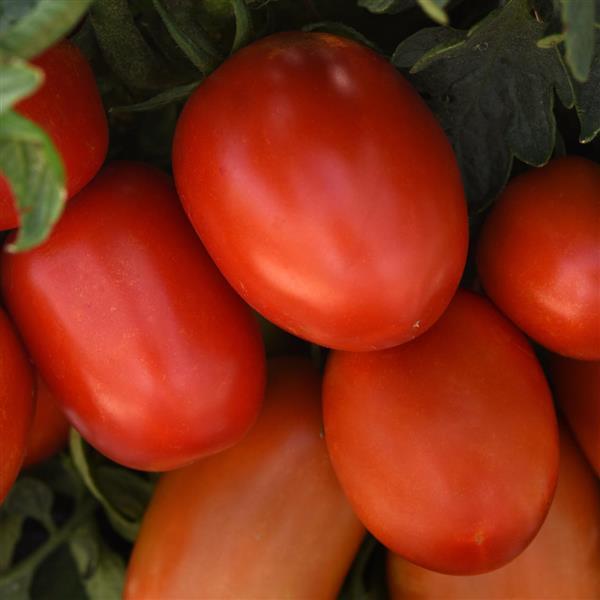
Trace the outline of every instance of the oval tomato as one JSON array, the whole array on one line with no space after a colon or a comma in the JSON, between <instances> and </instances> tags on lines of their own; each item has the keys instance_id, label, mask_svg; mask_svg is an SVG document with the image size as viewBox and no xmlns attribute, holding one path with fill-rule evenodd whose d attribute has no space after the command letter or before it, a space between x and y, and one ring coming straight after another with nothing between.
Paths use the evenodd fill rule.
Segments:
<instances>
[{"instance_id":1,"label":"oval tomato","mask_svg":"<svg viewBox=\"0 0 600 600\"><path fill-rule=\"evenodd\" d=\"M124 596L126 600L157 598L304 598L313 600L335 597L364 535L364 529L355 516L341 490L331 467L321 429L320 378L307 359L278 358L271 361L264 409L256 425L242 442L229 450L162 477L144 519L129 565Z\"/></svg>"},{"instance_id":2,"label":"oval tomato","mask_svg":"<svg viewBox=\"0 0 600 600\"><path fill-rule=\"evenodd\" d=\"M384 351L365 353L334 352L328 361L324 383L324 417L326 437L334 468L346 493L363 523L384 545L416 563L441 572L460 574L483 572L501 566L521 552L537 532L547 512L556 482L558 463L558 439L551 395L542 371L525 337L484 299L460 290L443 316L426 334L407 344Z\"/></svg>"},{"instance_id":3,"label":"oval tomato","mask_svg":"<svg viewBox=\"0 0 600 600\"><path fill-rule=\"evenodd\" d=\"M357 350L387 347L404 342L425 331L441 314L454 294L465 263L468 233L464 194L454 154L439 124L419 95L385 59L355 42L328 33L277 33L243 49L223 64L192 94L178 122L173 147L173 167L178 190L192 223L221 271L242 297L269 320L296 335L328 347Z\"/></svg>"},{"instance_id":4,"label":"oval tomato","mask_svg":"<svg viewBox=\"0 0 600 600\"><path fill-rule=\"evenodd\" d=\"M66 445L68 438L70 425L64 414L58 406L55 399L38 373L35 379L35 408L33 421L28 439L26 455L23 463L23 467L31 466L44 461L52 456Z\"/></svg>"},{"instance_id":5,"label":"oval tomato","mask_svg":"<svg viewBox=\"0 0 600 600\"><path fill-rule=\"evenodd\" d=\"M600 361L579 361L558 356L553 356L550 361L550 378L553 385L554 394L562 409L580 445L595 471L600 477Z\"/></svg>"},{"instance_id":6,"label":"oval tomato","mask_svg":"<svg viewBox=\"0 0 600 600\"><path fill-rule=\"evenodd\" d=\"M479 243L477 259L480 278L486 292L498 307L526 333L540 344L560 354L582 359L600 359L600 165L579 157L565 157L551 161L546 167L530 170L512 180L492 210L483 228Z\"/></svg>"},{"instance_id":7,"label":"oval tomato","mask_svg":"<svg viewBox=\"0 0 600 600\"><path fill-rule=\"evenodd\" d=\"M0 307L0 502L2 502L14 482L21 466L25 451L34 408L33 397L33 384L31 370L23 349L4 311Z\"/></svg>"},{"instance_id":8,"label":"oval tomato","mask_svg":"<svg viewBox=\"0 0 600 600\"><path fill-rule=\"evenodd\" d=\"M557 490L547 518L536 537L527 549L511 563L491 573L467 577L450 576L429 571L410 563L395 555L390 555L388 562L388 580L392 600L408 598L416 600L538 600L543 599L564 600L600 598L600 490L597 480L568 432L564 428L561 432L561 455Z\"/></svg>"},{"instance_id":9,"label":"oval tomato","mask_svg":"<svg viewBox=\"0 0 600 600\"><path fill-rule=\"evenodd\" d=\"M15 108L17 112L33 121L45 130L54 143L64 164L68 197L72 197L97 173L105 158L108 145L108 125L100 96L92 70L80 50L70 42L64 39L31 62L44 71L44 83L34 94L18 103ZM11 190L5 178L0 173L0 230L17 227L19 222Z\"/></svg>"},{"instance_id":10,"label":"oval tomato","mask_svg":"<svg viewBox=\"0 0 600 600\"><path fill-rule=\"evenodd\" d=\"M71 202L48 242L31 252L4 256L2 277L5 296L37 367L71 422L92 445L115 461L134 468L152 470L176 468L235 443L246 433L258 414L264 388L264 354L258 327L250 312L221 277L187 221L168 177L151 167L133 163L111 164Z\"/></svg>"}]
</instances>

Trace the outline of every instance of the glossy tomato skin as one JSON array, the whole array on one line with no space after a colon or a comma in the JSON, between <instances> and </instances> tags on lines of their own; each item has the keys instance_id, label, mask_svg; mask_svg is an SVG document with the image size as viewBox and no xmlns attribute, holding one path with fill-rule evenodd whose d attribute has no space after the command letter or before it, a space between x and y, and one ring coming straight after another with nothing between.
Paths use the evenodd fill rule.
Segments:
<instances>
[{"instance_id":1,"label":"glossy tomato skin","mask_svg":"<svg viewBox=\"0 0 600 600\"><path fill-rule=\"evenodd\" d=\"M307 359L283 357L271 360L264 408L255 427L240 444L224 452L162 477L144 519L128 569L124 596L125 600L217 598L221 600L247 598L334 599L364 535L364 529L355 516L341 490L331 467L321 429L320 378Z\"/></svg>"},{"instance_id":2,"label":"glossy tomato skin","mask_svg":"<svg viewBox=\"0 0 600 600\"><path fill-rule=\"evenodd\" d=\"M408 82L385 60L358 43L326 33L281 33L263 39L239 51L208 78L190 98L178 122L173 147L173 166L177 188L187 213L216 264L239 294L266 318L294 334L325 346L351 350L369 350L401 344L426 330L440 316L455 291L465 263L468 238L466 206L459 171L449 143L436 119Z\"/></svg>"},{"instance_id":3,"label":"glossy tomato skin","mask_svg":"<svg viewBox=\"0 0 600 600\"><path fill-rule=\"evenodd\" d=\"M62 159L65 169L68 198L72 197L98 172L105 158L108 146L108 125L100 96L92 70L80 50L68 40L63 40L31 62L44 71L44 83L34 94L18 103L15 110L41 127L53 141ZM10 188L5 178L0 173L0 230L17 227L19 222Z\"/></svg>"},{"instance_id":4,"label":"glossy tomato skin","mask_svg":"<svg viewBox=\"0 0 600 600\"><path fill-rule=\"evenodd\" d=\"M35 378L35 410L27 445L26 455L22 467L28 467L44 461L54 455L66 445L69 433L69 423L54 397L37 372Z\"/></svg>"},{"instance_id":5,"label":"glossy tomato skin","mask_svg":"<svg viewBox=\"0 0 600 600\"><path fill-rule=\"evenodd\" d=\"M390 553L388 560L388 579L391 600L409 599L414 600L538 600L545 598L555 600L591 599L600 597L600 489L596 478L569 433L561 429L560 467L556 494L547 517L537 536L523 553L507 565L493 572L469 577L449 576L424 569Z\"/></svg>"},{"instance_id":6,"label":"glossy tomato skin","mask_svg":"<svg viewBox=\"0 0 600 600\"><path fill-rule=\"evenodd\" d=\"M581 447L598 476L600 477L600 361L579 361L555 355L549 361L550 378L554 392L554 396L562 409Z\"/></svg>"},{"instance_id":7,"label":"glossy tomato skin","mask_svg":"<svg viewBox=\"0 0 600 600\"><path fill-rule=\"evenodd\" d=\"M169 178L154 168L140 164L123 162L110 165L71 202L48 242L29 253L3 256L3 288L7 301L39 371L71 422L94 447L119 463L138 469L161 470L176 468L239 441L254 422L262 400L264 385L264 355L258 327L250 312L223 279L207 255L181 209Z\"/></svg>"},{"instance_id":8,"label":"glossy tomato skin","mask_svg":"<svg viewBox=\"0 0 600 600\"><path fill-rule=\"evenodd\" d=\"M571 156L560 158L539 169L533 169L513 179L495 205L484 225L479 243L477 260L480 278L486 292L498 307L530 337L556 353L580 359L600 360L600 166L584 158Z\"/></svg>"},{"instance_id":9,"label":"glossy tomato skin","mask_svg":"<svg viewBox=\"0 0 600 600\"><path fill-rule=\"evenodd\" d=\"M23 460L34 410L32 373L24 351L13 327L4 311L0 307L0 502L3 501L17 476Z\"/></svg>"},{"instance_id":10,"label":"glossy tomato skin","mask_svg":"<svg viewBox=\"0 0 600 600\"><path fill-rule=\"evenodd\" d=\"M384 351L368 353L335 352L329 357L324 383L324 419L327 443L336 473L360 520L384 545L417 564L445 573L468 574L484 572L505 565L528 545L544 519L554 491L558 465L558 444L556 422L550 393L542 371L525 337L486 300L469 292L459 291L443 316L427 333L407 344Z\"/></svg>"}]
</instances>

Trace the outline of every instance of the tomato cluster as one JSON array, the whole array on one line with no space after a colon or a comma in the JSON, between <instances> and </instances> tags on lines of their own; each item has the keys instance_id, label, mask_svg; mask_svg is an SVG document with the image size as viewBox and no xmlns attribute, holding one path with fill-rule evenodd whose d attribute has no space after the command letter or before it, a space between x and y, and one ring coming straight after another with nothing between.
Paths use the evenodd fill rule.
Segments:
<instances>
[{"instance_id":1,"label":"tomato cluster","mask_svg":"<svg viewBox=\"0 0 600 600\"><path fill-rule=\"evenodd\" d=\"M234 54L193 93L180 116L173 145L174 181L151 165L115 161L102 168L109 132L93 76L78 49L64 41L36 60L47 76L43 88L16 108L48 131L63 158L71 201L48 241L30 252L3 255L0 266L3 299L15 327L0 310L0 500L4 498L21 468L47 458L65 444L69 423L98 451L126 467L164 472L148 510L129 565L125 598L214 597L335 597L366 528L390 550L389 574L392 597L500 597L576 593L583 597L600 595L600 507L597 481L565 428L559 433L551 390L528 337L557 354L549 362L556 397L596 473L600 470L600 166L582 158L564 157L514 178L491 210L477 244L477 268L487 299L458 287L467 258L469 220L459 170L449 141L423 100L386 60L360 44L328 34L289 33L270 36ZM323 379L304 357L266 361L260 330L248 305L287 332L330 349ZM0 228L17 225L13 199L6 183L0 179Z\"/></svg>"}]
</instances>

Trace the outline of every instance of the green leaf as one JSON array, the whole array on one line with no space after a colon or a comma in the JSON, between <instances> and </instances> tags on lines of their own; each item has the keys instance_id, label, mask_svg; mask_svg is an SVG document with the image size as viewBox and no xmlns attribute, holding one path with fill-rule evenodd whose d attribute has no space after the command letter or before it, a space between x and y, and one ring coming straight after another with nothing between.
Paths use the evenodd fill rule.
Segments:
<instances>
[{"instance_id":1,"label":"green leaf","mask_svg":"<svg viewBox=\"0 0 600 600\"><path fill-rule=\"evenodd\" d=\"M393 62L404 69L416 56L417 48L426 46L426 36L430 36L430 50L418 59L411 70L416 87L429 98L429 103L451 140L461 169L471 209L477 211L487 206L502 189L510 173L514 155L530 165L542 165L550 159L555 145L556 124L553 109L554 91L568 108L574 103L573 89L561 58L556 49L540 49L537 43L544 33L544 26L531 17L527 0L509 0L502 9L496 10L465 34L451 33L441 34L440 30L430 29L418 32L416 42L410 38L401 44L394 53Z\"/></svg>"},{"instance_id":2,"label":"green leaf","mask_svg":"<svg viewBox=\"0 0 600 600\"><path fill-rule=\"evenodd\" d=\"M329 33L348 38L358 42L369 47L375 51L382 52L374 43L361 33L355 29L343 23L327 21L312 23L307 25L302 28L303 31L317 31Z\"/></svg>"},{"instance_id":3,"label":"green leaf","mask_svg":"<svg viewBox=\"0 0 600 600\"><path fill-rule=\"evenodd\" d=\"M600 131L600 30L595 33L595 51L588 80L584 83L575 83L576 109L579 119L581 127L579 139L581 143L589 143L597 136Z\"/></svg>"},{"instance_id":4,"label":"green leaf","mask_svg":"<svg viewBox=\"0 0 600 600\"><path fill-rule=\"evenodd\" d=\"M65 177L62 162L51 140L43 130L25 118L11 111L0 114L0 169L8 179L15 197L17 207L21 220L21 227L14 243L8 246L7 251L16 252L30 249L45 241L62 212L66 198Z\"/></svg>"},{"instance_id":5,"label":"green leaf","mask_svg":"<svg viewBox=\"0 0 600 600\"><path fill-rule=\"evenodd\" d=\"M22 99L29 96L39 88L43 81L44 75L42 70L16 57L11 57L7 59L0 58L0 79L2 87L0 97L0 114L11 108Z\"/></svg>"},{"instance_id":6,"label":"green leaf","mask_svg":"<svg viewBox=\"0 0 600 600\"><path fill-rule=\"evenodd\" d=\"M415 7L417 4L417 0L358 0L358 5L376 14L396 14Z\"/></svg>"},{"instance_id":7,"label":"green leaf","mask_svg":"<svg viewBox=\"0 0 600 600\"><path fill-rule=\"evenodd\" d=\"M418 62L418 60L426 54L436 51L441 53L445 52L448 47L463 41L467 36L466 32L451 28L431 27L419 30L398 46L391 59L393 64L398 68L409 69Z\"/></svg>"},{"instance_id":8,"label":"green leaf","mask_svg":"<svg viewBox=\"0 0 600 600\"><path fill-rule=\"evenodd\" d=\"M0 572L7 569L11 562L15 547L21 535L22 527L25 517L21 514L8 512L4 507L0 507Z\"/></svg>"},{"instance_id":9,"label":"green leaf","mask_svg":"<svg viewBox=\"0 0 600 600\"><path fill-rule=\"evenodd\" d=\"M444 9L444 8L450 0L418 0L418 2L424 12L433 20L443 25L448 24L448 17Z\"/></svg>"},{"instance_id":10,"label":"green leaf","mask_svg":"<svg viewBox=\"0 0 600 600\"><path fill-rule=\"evenodd\" d=\"M30 600L87 600L88 596L81 581L75 561L67 545L61 545L40 564L33 576L31 584ZM101 598L97 596L97 600L113 600L108 597Z\"/></svg>"},{"instance_id":11,"label":"green leaf","mask_svg":"<svg viewBox=\"0 0 600 600\"><path fill-rule=\"evenodd\" d=\"M253 32L252 21L250 11L244 0L231 0L235 16L236 26L235 31L235 35L231 50L232 54L250 42L252 38L252 30Z\"/></svg>"},{"instance_id":12,"label":"green leaf","mask_svg":"<svg viewBox=\"0 0 600 600\"><path fill-rule=\"evenodd\" d=\"M30 9L26 12L21 11L18 20L14 18L16 13L14 9L9 9L9 15L12 15L12 24L0 32L0 50L7 54L15 54L23 58L29 58L34 57L65 36L79 21L91 5L92 0L39 0L35 3L26 3ZM12 0L8 5L16 1Z\"/></svg>"},{"instance_id":13,"label":"green leaf","mask_svg":"<svg viewBox=\"0 0 600 600\"><path fill-rule=\"evenodd\" d=\"M200 82L194 82L186 84L168 89L144 101L134 104L115 107L110 109L110 113L144 112L159 109L169 105L173 103L187 99L192 92L197 88Z\"/></svg>"},{"instance_id":14,"label":"green leaf","mask_svg":"<svg viewBox=\"0 0 600 600\"><path fill-rule=\"evenodd\" d=\"M580 82L585 82L589 75L594 49L594 25L597 0L560 0L565 42L565 55L566 61L575 79Z\"/></svg>"},{"instance_id":15,"label":"green leaf","mask_svg":"<svg viewBox=\"0 0 600 600\"><path fill-rule=\"evenodd\" d=\"M8 514L19 515L24 518L31 518L42 524L50 532L54 532L55 526L52 517L52 509L53 495L51 489L44 483L36 479L26 476L18 479L12 488L4 502L3 508Z\"/></svg>"},{"instance_id":16,"label":"green leaf","mask_svg":"<svg viewBox=\"0 0 600 600\"><path fill-rule=\"evenodd\" d=\"M31 571L22 574L20 577L11 580L5 583L0 580L0 598L3 600L31 600L29 591L33 574Z\"/></svg>"},{"instance_id":17,"label":"green leaf","mask_svg":"<svg viewBox=\"0 0 600 600\"><path fill-rule=\"evenodd\" d=\"M89 520L79 527L69 541L69 546L87 593L91 599L108 600L121 598L124 584L125 566L123 559L108 548L103 542L95 521Z\"/></svg>"}]
</instances>

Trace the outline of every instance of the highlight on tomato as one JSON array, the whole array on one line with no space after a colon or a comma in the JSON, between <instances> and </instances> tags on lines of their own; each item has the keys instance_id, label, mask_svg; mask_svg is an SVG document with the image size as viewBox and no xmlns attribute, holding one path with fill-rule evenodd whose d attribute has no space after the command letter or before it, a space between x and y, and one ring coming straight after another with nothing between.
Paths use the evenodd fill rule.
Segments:
<instances>
[{"instance_id":1,"label":"highlight on tomato","mask_svg":"<svg viewBox=\"0 0 600 600\"><path fill-rule=\"evenodd\" d=\"M522 552L538 531L548 511L555 487L558 467L558 434L552 399L544 374L526 338L487 301L469 292L459 291L444 314L429 331L410 343L383 351L365 353L333 352L329 357L324 382L324 420L327 444L337 476L357 514L368 530L391 550L424 567L449 574L475 574L498 568Z\"/></svg>"},{"instance_id":2,"label":"highlight on tomato","mask_svg":"<svg viewBox=\"0 0 600 600\"><path fill-rule=\"evenodd\" d=\"M84 187L99 170L106 156L108 145L108 124L99 91L92 70L83 54L74 44L67 40L63 40L30 62L44 72L44 83L33 95L20 101L15 108L16 112L31 120L44 129L55 145L65 167L67 194L69 199ZM0 230L12 229L18 226L19 220L14 203L14 198L8 182L0 172Z\"/></svg>"},{"instance_id":3,"label":"highlight on tomato","mask_svg":"<svg viewBox=\"0 0 600 600\"><path fill-rule=\"evenodd\" d=\"M31 252L2 256L2 281L5 298L35 363L71 423L87 441L111 459L129 467L152 471L177 468L234 444L244 436L257 417L264 392L264 352L257 323L214 266L185 217L169 178L157 169L142 164L123 162L109 165L71 201L47 243Z\"/></svg>"},{"instance_id":4,"label":"highlight on tomato","mask_svg":"<svg viewBox=\"0 0 600 600\"><path fill-rule=\"evenodd\" d=\"M478 247L477 260L480 279L486 292L496 305L531 338L556 353L578 359L600 360L600 165L581 157L571 156L553 160L542 168L532 169L510 181L504 192L494 206L484 225Z\"/></svg>"},{"instance_id":5,"label":"highlight on tomato","mask_svg":"<svg viewBox=\"0 0 600 600\"><path fill-rule=\"evenodd\" d=\"M390 553L388 557L388 579L391 600L398 600L406 598L425 600L539 600L546 597L556 600L591 599L600 597L600 491L599 482L566 428L561 428L560 451L560 466L556 493L548 515L537 536L525 551L509 564L493 572L469 577L450 576L426 570Z\"/></svg>"},{"instance_id":6,"label":"highlight on tomato","mask_svg":"<svg viewBox=\"0 0 600 600\"><path fill-rule=\"evenodd\" d=\"M23 348L12 325L4 311L0 307L0 502L3 501L15 480L21 467L25 452L34 409L33 394L33 382L31 370Z\"/></svg>"},{"instance_id":7,"label":"highlight on tomato","mask_svg":"<svg viewBox=\"0 0 600 600\"><path fill-rule=\"evenodd\" d=\"M219 269L242 297L268 320L296 335L323 346L358 351L390 347L407 341L426 331L443 312L455 292L465 264L468 239L467 212L461 178L452 148L436 118L413 88L388 61L363 45L331 34L294 32L271 35L240 50L208 77L190 97L178 121L173 146L173 167L177 188L188 216Z\"/></svg>"},{"instance_id":8,"label":"highlight on tomato","mask_svg":"<svg viewBox=\"0 0 600 600\"><path fill-rule=\"evenodd\" d=\"M346 499L332 469L323 437L320 395L320 377L307 359L282 357L269 361L269 374L264 407L257 423L245 439L233 448L162 476L143 521L128 569L124 596L125 600L144 600L150 598L296 598L327 599L336 597L365 532Z\"/></svg>"}]
</instances>

